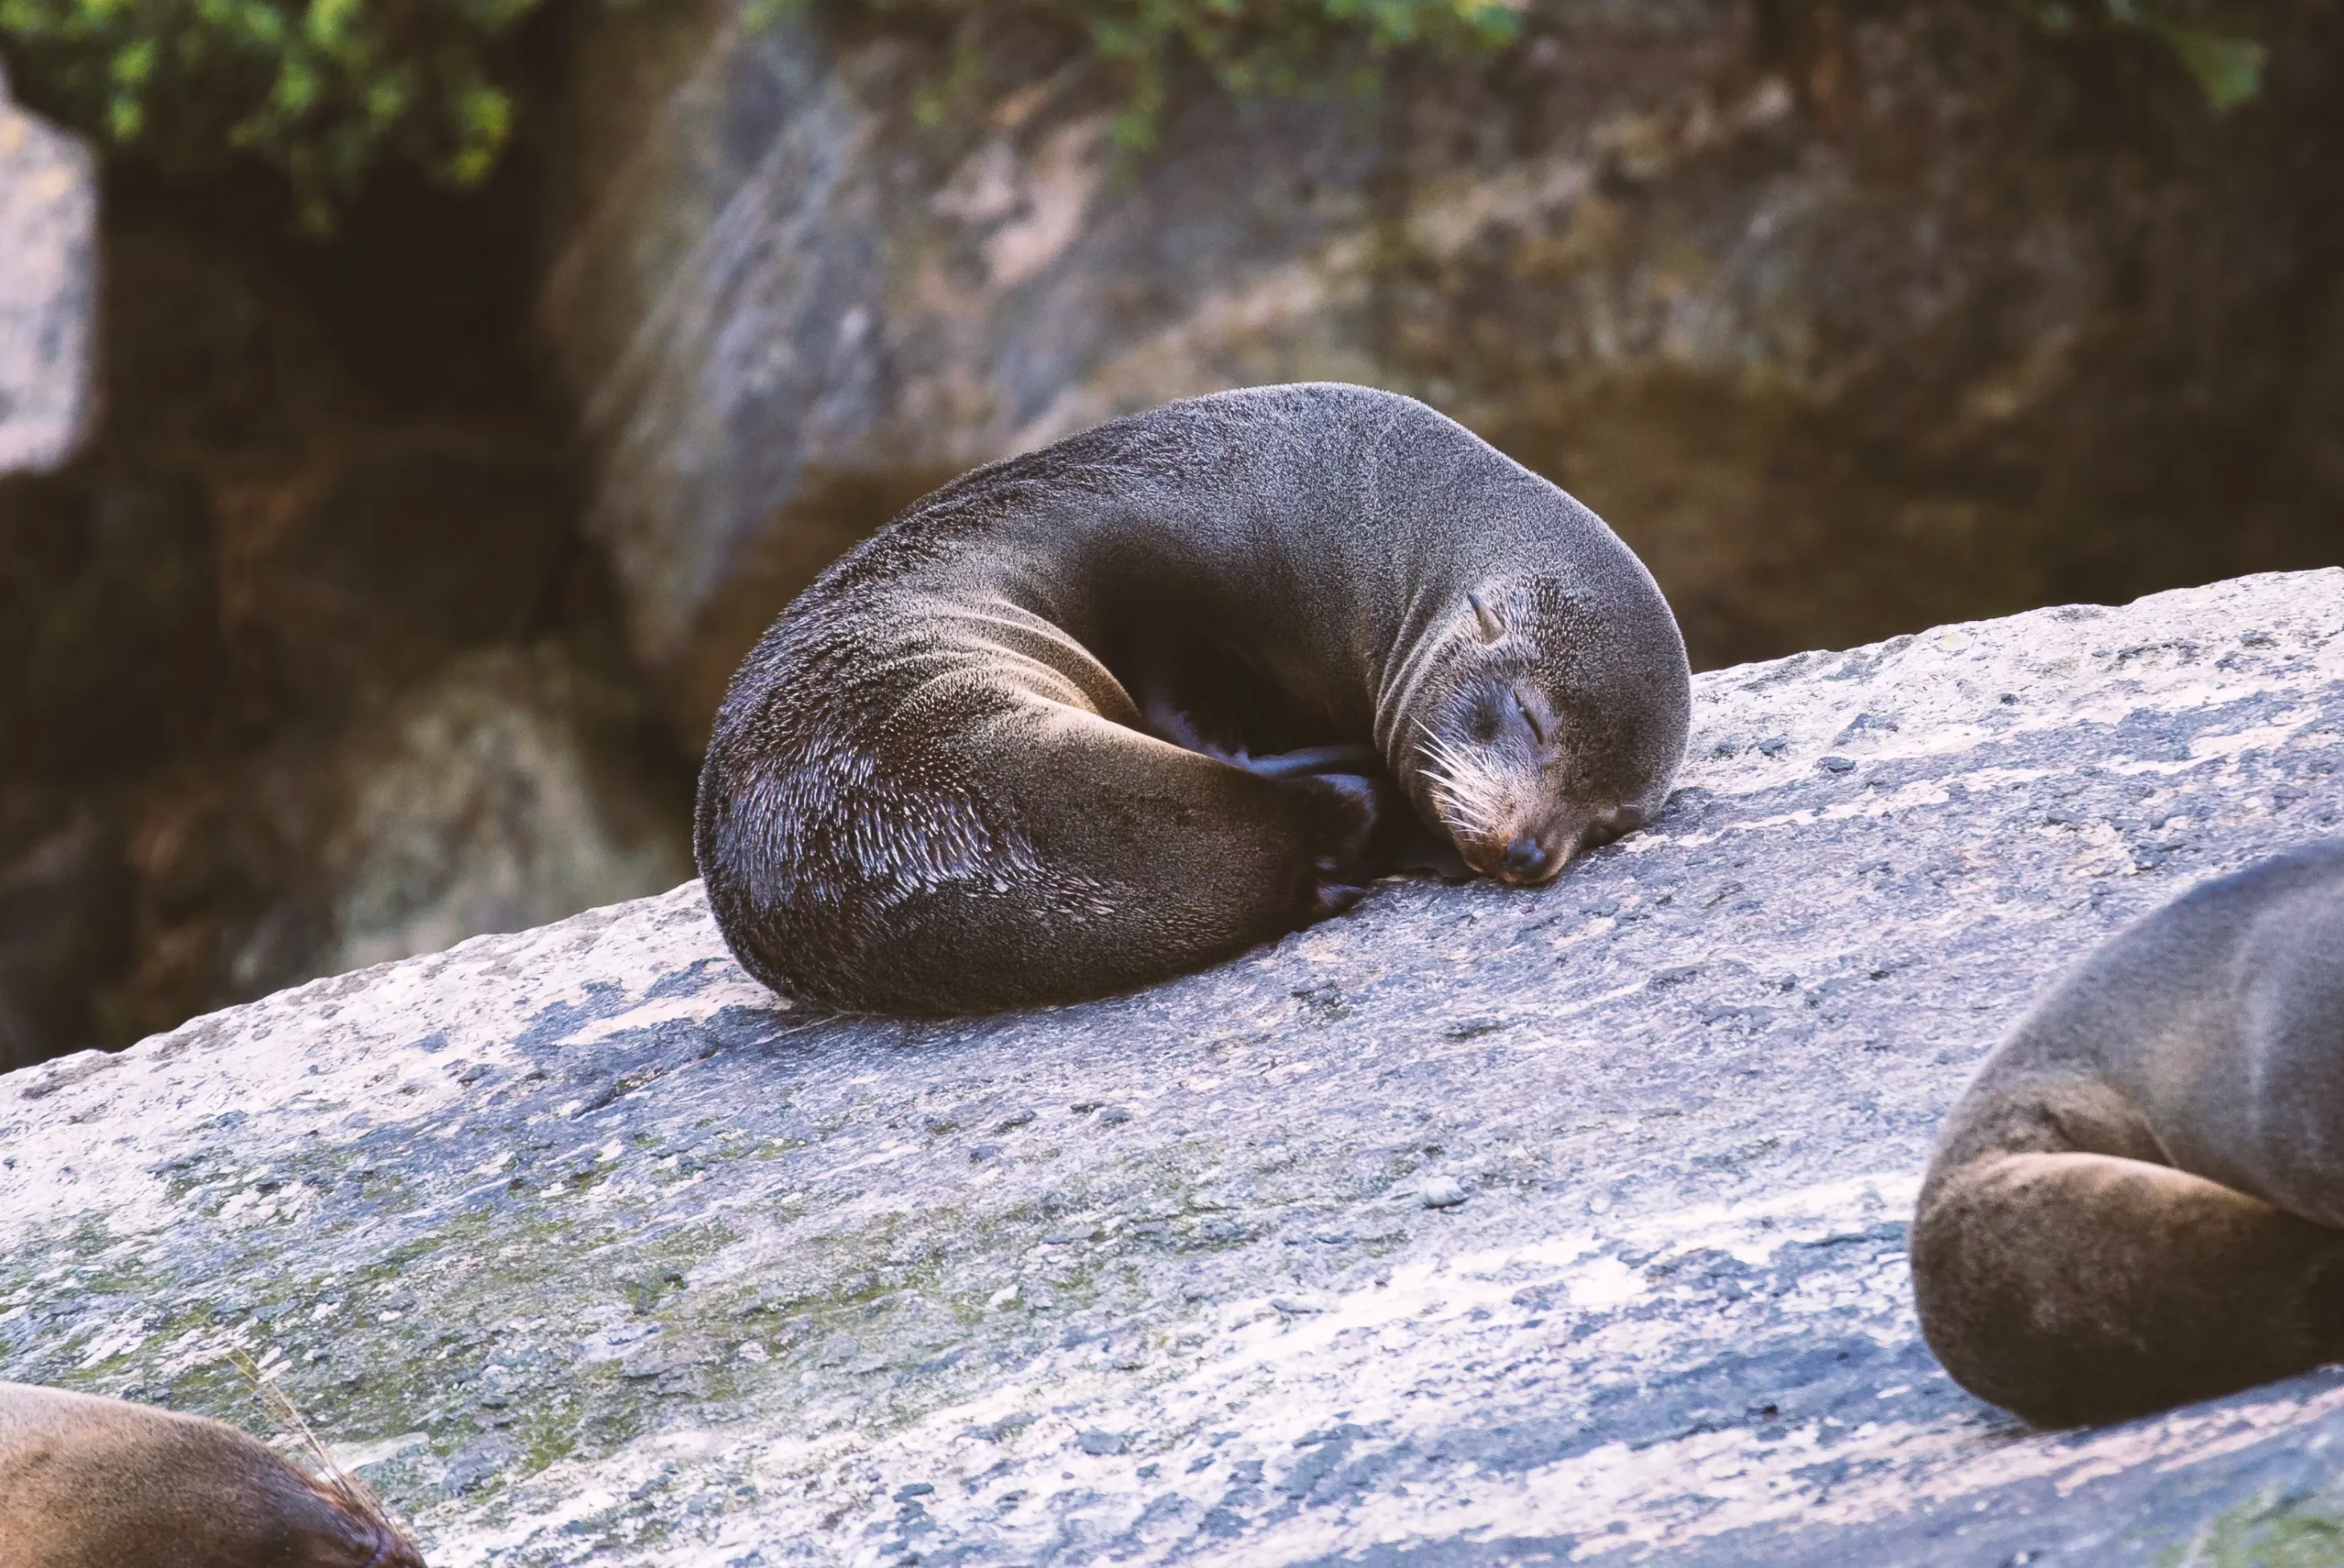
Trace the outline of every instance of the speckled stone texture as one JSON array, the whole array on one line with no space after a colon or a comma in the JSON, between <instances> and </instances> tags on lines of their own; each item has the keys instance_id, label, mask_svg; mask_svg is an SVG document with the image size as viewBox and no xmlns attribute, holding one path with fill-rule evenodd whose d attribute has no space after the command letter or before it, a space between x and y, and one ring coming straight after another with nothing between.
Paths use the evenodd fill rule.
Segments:
<instances>
[{"instance_id":1,"label":"speckled stone texture","mask_svg":"<svg viewBox=\"0 0 2344 1568\"><path fill-rule=\"evenodd\" d=\"M1909 1202L1939 1115L2038 983L2116 928L2198 879L2344 824L2344 571L2329 570L1985 622L1701 676L1694 754L1667 814L1540 891L1396 884L1348 916L1211 972L1100 1004L956 1026L822 1019L776 1001L726 958L694 888L308 986L195 1022L115 1057L84 1054L0 1078L0 1372L256 1421L226 1352L245 1348L417 1525L437 1564L1791 1563L1799 1564L2248 1563L2344 1541L2332 1442L2344 1432L2344 1375L2330 1371L2115 1429L2036 1433L1955 1389L1916 1337L1902 1249Z\"/></svg>"}]
</instances>

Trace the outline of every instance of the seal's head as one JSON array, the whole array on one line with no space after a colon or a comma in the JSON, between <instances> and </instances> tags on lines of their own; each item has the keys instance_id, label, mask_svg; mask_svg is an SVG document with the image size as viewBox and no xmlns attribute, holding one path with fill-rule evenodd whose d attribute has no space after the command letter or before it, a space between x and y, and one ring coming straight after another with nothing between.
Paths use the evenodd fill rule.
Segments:
<instances>
[{"instance_id":1,"label":"seal's head","mask_svg":"<svg viewBox=\"0 0 2344 1568\"><path fill-rule=\"evenodd\" d=\"M1690 679L1681 636L1659 591L1638 568L1633 581L1601 587L1538 577L1499 580L1478 585L1457 602L1410 693L1397 770L1424 819L1444 830L1472 871L1523 885L1551 880L1573 855L1642 826L1658 813L1683 755L1691 715Z\"/></svg>"}]
</instances>

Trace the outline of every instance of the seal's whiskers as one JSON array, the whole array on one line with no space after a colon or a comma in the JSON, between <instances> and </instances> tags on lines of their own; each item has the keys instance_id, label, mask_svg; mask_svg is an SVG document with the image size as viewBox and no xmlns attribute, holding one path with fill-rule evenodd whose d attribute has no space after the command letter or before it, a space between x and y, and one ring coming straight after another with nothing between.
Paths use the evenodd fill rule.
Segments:
<instances>
[{"instance_id":1,"label":"seal's whiskers","mask_svg":"<svg viewBox=\"0 0 2344 1568\"><path fill-rule=\"evenodd\" d=\"M1419 723L1420 744L1429 762L1424 773L1440 813L1454 835L1486 837L1494 828L1504 784L1483 759L1466 752Z\"/></svg>"}]
</instances>

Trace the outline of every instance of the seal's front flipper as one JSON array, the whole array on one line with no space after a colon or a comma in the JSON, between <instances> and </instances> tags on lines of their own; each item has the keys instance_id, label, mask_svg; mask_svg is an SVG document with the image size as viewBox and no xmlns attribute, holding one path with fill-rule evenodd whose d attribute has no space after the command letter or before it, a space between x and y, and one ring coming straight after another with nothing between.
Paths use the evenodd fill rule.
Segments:
<instances>
[{"instance_id":1,"label":"seal's front flipper","mask_svg":"<svg viewBox=\"0 0 2344 1568\"><path fill-rule=\"evenodd\" d=\"M1311 867L1315 894L1313 919L1344 912L1364 896L1373 882L1391 870L1402 830L1414 817L1396 784L1383 773L1300 772L1285 780L1287 787L1311 798L1326 829Z\"/></svg>"},{"instance_id":2,"label":"seal's front flipper","mask_svg":"<svg viewBox=\"0 0 2344 1568\"><path fill-rule=\"evenodd\" d=\"M1363 860L1372 877L1398 874L1427 874L1451 884L1471 881L1475 875L1447 835L1427 825L1406 803L1383 769L1379 754L1366 744L1332 744L1251 758L1239 756L1224 760L1265 777L1314 776L1370 784L1378 793L1379 821ZM1366 889L1354 889L1351 903Z\"/></svg>"},{"instance_id":3,"label":"seal's front flipper","mask_svg":"<svg viewBox=\"0 0 2344 1568\"><path fill-rule=\"evenodd\" d=\"M2117 1420L2289 1376L2344 1354L2344 1232L2303 1220L2248 1194L2163 1165L2087 1152L1987 1154L1929 1181L1912 1229L1911 1265L1923 1333L1953 1376L1973 1392L2044 1424Z\"/></svg>"}]
</instances>

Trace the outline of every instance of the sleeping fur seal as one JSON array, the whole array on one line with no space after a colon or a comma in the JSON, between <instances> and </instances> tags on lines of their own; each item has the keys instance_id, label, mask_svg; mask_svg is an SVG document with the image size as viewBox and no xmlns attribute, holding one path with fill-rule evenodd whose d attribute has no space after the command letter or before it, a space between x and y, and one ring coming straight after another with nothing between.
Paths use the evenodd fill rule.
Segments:
<instances>
[{"instance_id":1,"label":"sleeping fur seal","mask_svg":"<svg viewBox=\"0 0 2344 1568\"><path fill-rule=\"evenodd\" d=\"M424 1568L419 1553L360 1491L347 1482L307 1478L259 1442L220 1422L121 1401L25 1384L0 1383L0 1563L9 1568Z\"/></svg>"},{"instance_id":2,"label":"sleeping fur seal","mask_svg":"<svg viewBox=\"0 0 2344 1568\"><path fill-rule=\"evenodd\" d=\"M2199 886L2105 944L2048 990L1991 1055L1949 1117L1920 1196L1910 1252L1920 1320L1931 1348L1965 1388L2037 1421L2058 1424L2114 1419L2227 1392L2344 1357L2344 839L2308 845Z\"/></svg>"},{"instance_id":3,"label":"sleeping fur seal","mask_svg":"<svg viewBox=\"0 0 2344 1568\"><path fill-rule=\"evenodd\" d=\"M746 969L771 986L842 1010L919 1016L976 1012L1105 995L1199 967L1347 906L1377 875L1444 853L1471 870L1529 885L1551 877L1572 855L1650 820L1681 763L1690 716L1689 669L1676 624L1651 575L1595 514L1442 415L1396 394L1323 382L1248 389L1179 401L973 471L925 498L832 566L788 607L746 658L717 717L699 789L694 846L718 925Z\"/></svg>"}]
</instances>

